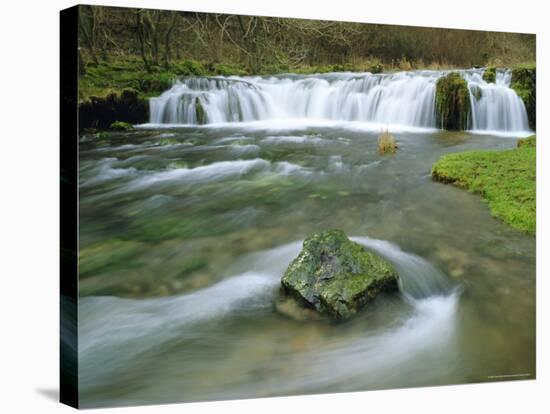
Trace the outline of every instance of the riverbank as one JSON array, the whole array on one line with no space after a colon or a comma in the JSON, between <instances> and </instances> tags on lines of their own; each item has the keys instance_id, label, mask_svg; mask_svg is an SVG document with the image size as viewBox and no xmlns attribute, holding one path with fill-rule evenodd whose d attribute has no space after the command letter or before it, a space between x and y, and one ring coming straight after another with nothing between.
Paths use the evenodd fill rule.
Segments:
<instances>
[{"instance_id":1,"label":"riverbank","mask_svg":"<svg viewBox=\"0 0 550 414\"><path fill-rule=\"evenodd\" d=\"M478 151L450 154L444 156L433 166L432 176L435 180L445 183L450 183L481 195L488 204L492 215L501 219L512 226L529 234L536 235L536 138L533 136L519 141L516 149L504 151Z\"/></svg>"}]
</instances>

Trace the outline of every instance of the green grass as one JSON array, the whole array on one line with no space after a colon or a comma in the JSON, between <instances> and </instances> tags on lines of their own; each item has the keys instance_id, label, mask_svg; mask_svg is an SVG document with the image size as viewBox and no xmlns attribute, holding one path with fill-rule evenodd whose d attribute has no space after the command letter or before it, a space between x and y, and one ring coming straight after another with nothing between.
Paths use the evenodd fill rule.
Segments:
<instances>
[{"instance_id":1,"label":"green grass","mask_svg":"<svg viewBox=\"0 0 550 414\"><path fill-rule=\"evenodd\" d=\"M536 139L534 136L518 142L518 148L504 151L476 151L444 155L432 168L432 178L445 183L452 183L460 187L479 194L486 200L493 216L503 220L510 225L531 235L536 235Z\"/></svg>"},{"instance_id":2,"label":"green grass","mask_svg":"<svg viewBox=\"0 0 550 414\"><path fill-rule=\"evenodd\" d=\"M97 65L91 64L87 65L85 74L79 78L79 98L81 102L89 100L90 96L104 97L112 93L119 93L122 89L131 88L139 92L144 97L157 96L164 91L170 88L174 79L187 76L247 75L247 73L242 67L238 65L211 63L207 64L192 60L183 60L172 63L168 69L161 66L152 67L150 72L146 71L141 60L137 57L129 56L124 58L118 57L112 57L107 61L102 61Z\"/></svg>"}]
</instances>

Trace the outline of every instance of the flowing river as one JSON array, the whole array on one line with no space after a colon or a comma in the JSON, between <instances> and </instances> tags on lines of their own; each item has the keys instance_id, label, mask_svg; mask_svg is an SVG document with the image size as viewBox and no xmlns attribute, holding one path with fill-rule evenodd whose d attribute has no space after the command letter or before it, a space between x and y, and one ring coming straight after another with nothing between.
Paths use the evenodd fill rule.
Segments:
<instances>
[{"instance_id":1,"label":"flowing river","mask_svg":"<svg viewBox=\"0 0 550 414\"><path fill-rule=\"evenodd\" d=\"M79 379L82 407L95 407L362 390L535 378L535 239L493 218L479 195L431 181L430 167L442 154L473 149L507 149L515 147L517 137L529 134L524 106L509 86L509 72L499 72L496 84L486 84L477 70L463 72L471 87L483 90L473 104L471 132L448 132L435 129L434 92L439 72L418 72L387 75L330 74L315 76L284 75L269 78L193 79L184 81L151 102L151 123L133 131L80 137L80 240ZM341 323L295 321L279 314L274 308L281 276L308 234L332 228L342 229L356 241L389 259L402 277L399 294L382 296L351 320ZM400 146L395 156L377 155L377 134L388 127Z\"/></svg>"}]
</instances>

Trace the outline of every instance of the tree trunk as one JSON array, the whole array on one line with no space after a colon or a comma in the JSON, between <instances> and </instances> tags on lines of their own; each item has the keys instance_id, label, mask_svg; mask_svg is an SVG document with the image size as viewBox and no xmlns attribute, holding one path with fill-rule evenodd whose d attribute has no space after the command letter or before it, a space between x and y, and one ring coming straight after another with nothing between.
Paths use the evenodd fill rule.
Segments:
<instances>
[{"instance_id":1,"label":"tree trunk","mask_svg":"<svg viewBox=\"0 0 550 414\"><path fill-rule=\"evenodd\" d=\"M151 65L149 60L147 56L146 50L145 27L141 10L136 12L136 29L138 37L140 49L140 54L144 64L146 71L150 73L151 71Z\"/></svg>"},{"instance_id":2,"label":"tree trunk","mask_svg":"<svg viewBox=\"0 0 550 414\"><path fill-rule=\"evenodd\" d=\"M171 43L170 45L172 34L176 25L176 21L177 13L173 11L172 13L171 11L171 19L170 24L166 31L165 36L165 45L164 62L164 66L167 70L169 68L171 57Z\"/></svg>"}]
</instances>

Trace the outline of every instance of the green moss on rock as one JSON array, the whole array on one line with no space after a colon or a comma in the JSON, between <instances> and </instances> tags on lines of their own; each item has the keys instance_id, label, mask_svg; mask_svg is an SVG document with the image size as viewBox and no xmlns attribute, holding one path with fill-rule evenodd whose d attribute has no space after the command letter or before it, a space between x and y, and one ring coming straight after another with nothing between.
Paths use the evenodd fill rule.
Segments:
<instances>
[{"instance_id":1,"label":"green moss on rock","mask_svg":"<svg viewBox=\"0 0 550 414\"><path fill-rule=\"evenodd\" d=\"M138 92L132 89L125 89L118 93L113 92L104 97L99 97L91 96L89 100L79 105L79 129L92 128L100 130L107 130L116 122L120 122L130 124L137 124L147 122L149 115L149 106L147 100L142 97Z\"/></svg>"},{"instance_id":2,"label":"green moss on rock","mask_svg":"<svg viewBox=\"0 0 550 414\"><path fill-rule=\"evenodd\" d=\"M205 111L203 106L199 98L195 98L195 108L196 120L198 124L205 124L207 119L206 111Z\"/></svg>"},{"instance_id":3,"label":"green moss on rock","mask_svg":"<svg viewBox=\"0 0 550 414\"><path fill-rule=\"evenodd\" d=\"M452 72L447 75L439 78L436 84L436 106L438 127L449 130L464 130L469 128L471 109L469 89L466 81L458 72Z\"/></svg>"},{"instance_id":4,"label":"green moss on rock","mask_svg":"<svg viewBox=\"0 0 550 414\"><path fill-rule=\"evenodd\" d=\"M512 69L511 87L523 101L525 105L529 121L529 125L532 130L536 130L536 67L519 67Z\"/></svg>"},{"instance_id":5,"label":"green moss on rock","mask_svg":"<svg viewBox=\"0 0 550 414\"><path fill-rule=\"evenodd\" d=\"M113 131L129 131L133 129L133 125L127 122L119 121L115 121L110 125L109 129Z\"/></svg>"},{"instance_id":6,"label":"green moss on rock","mask_svg":"<svg viewBox=\"0 0 550 414\"><path fill-rule=\"evenodd\" d=\"M376 74L383 73L384 69L384 66L380 63L376 63L369 68L368 71L374 74Z\"/></svg>"},{"instance_id":7,"label":"green moss on rock","mask_svg":"<svg viewBox=\"0 0 550 414\"><path fill-rule=\"evenodd\" d=\"M342 319L350 317L369 301L374 299L381 291L396 290L398 286L398 275L391 264L377 255L368 251L362 246L348 239L341 230L330 230L309 236L304 242L302 252L291 262L282 279L283 291L305 305L336 319Z\"/></svg>"},{"instance_id":8,"label":"green moss on rock","mask_svg":"<svg viewBox=\"0 0 550 414\"><path fill-rule=\"evenodd\" d=\"M496 81L496 68L494 67L488 67L484 72L482 76L482 79L487 82L490 83L495 83Z\"/></svg>"}]
</instances>

